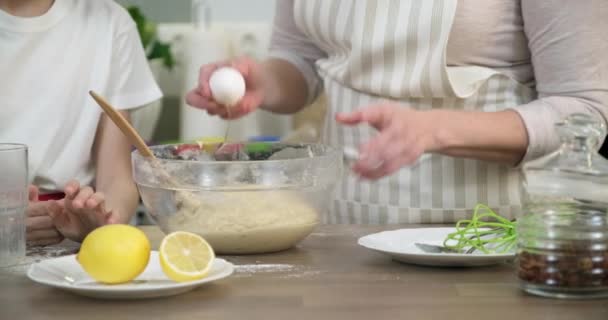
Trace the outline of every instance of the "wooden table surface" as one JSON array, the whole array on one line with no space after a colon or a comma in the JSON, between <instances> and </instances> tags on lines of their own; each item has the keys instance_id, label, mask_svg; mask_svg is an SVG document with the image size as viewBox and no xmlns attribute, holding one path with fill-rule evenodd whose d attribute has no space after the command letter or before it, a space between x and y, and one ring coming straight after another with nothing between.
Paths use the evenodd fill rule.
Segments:
<instances>
[{"instance_id":1,"label":"wooden table surface","mask_svg":"<svg viewBox=\"0 0 608 320\"><path fill-rule=\"evenodd\" d=\"M105 301L82 297L33 283L22 274L0 274L0 319L88 319L286 319L451 319L498 319L521 320L528 319L575 320L608 319L608 300L569 301L541 298L527 295L518 289L512 266L506 265L478 268L439 268L421 267L394 262L388 257L358 246L356 241L360 236L386 229L378 226L321 226L295 249L275 254L248 256L229 256L225 258L238 266L233 276L185 294L169 298L133 301ZM154 245L158 245L161 235L155 227L143 227Z\"/></svg>"}]
</instances>

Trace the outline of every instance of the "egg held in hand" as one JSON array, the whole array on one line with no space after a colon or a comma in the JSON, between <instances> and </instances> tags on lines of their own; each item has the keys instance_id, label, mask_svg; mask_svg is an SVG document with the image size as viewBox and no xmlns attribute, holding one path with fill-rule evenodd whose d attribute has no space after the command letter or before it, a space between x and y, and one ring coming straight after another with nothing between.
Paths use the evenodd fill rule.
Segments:
<instances>
[{"instance_id":1,"label":"egg held in hand","mask_svg":"<svg viewBox=\"0 0 608 320\"><path fill-rule=\"evenodd\" d=\"M223 67L216 70L210 77L209 82L210 89L214 100L218 103L228 107L234 106L244 96L246 88L245 81L243 77L239 71L231 67Z\"/></svg>"}]
</instances>

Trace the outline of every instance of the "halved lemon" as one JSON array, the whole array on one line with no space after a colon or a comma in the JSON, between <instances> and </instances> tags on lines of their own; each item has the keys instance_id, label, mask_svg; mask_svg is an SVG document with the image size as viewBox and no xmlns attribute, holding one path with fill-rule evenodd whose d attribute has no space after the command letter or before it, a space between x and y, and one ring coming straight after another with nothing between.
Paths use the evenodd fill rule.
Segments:
<instances>
[{"instance_id":1,"label":"halved lemon","mask_svg":"<svg viewBox=\"0 0 608 320\"><path fill-rule=\"evenodd\" d=\"M211 246L201 236L188 232L178 231L165 236L159 249L160 263L164 273L171 279L177 282L183 282L196 280L204 278L210 272L215 255Z\"/></svg>"}]
</instances>

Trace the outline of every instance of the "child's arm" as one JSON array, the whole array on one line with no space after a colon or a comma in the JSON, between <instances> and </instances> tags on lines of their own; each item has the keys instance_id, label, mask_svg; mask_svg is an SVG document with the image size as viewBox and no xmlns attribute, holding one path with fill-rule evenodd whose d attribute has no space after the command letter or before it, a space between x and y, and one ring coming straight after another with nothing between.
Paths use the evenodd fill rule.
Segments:
<instances>
[{"instance_id":1,"label":"child's arm","mask_svg":"<svg viewBox=\"0 0 608 320\"><path fill-rule=\"evenodd\" d=\"M136 209L138 201L138 191L132 179L131 169L130 144L120 131L107 116L101 115L92 152L92 156L97 166L95 191L91 186L82 186L75 180L68 183L65 188L65 199L49 204L49 213L57 230L66 238L76 241L82 241L88 233L96 228L106 224L121 223L128 223ZM128 112L122 111L124 118L129 119Z\"/></svg>"},{"instance_id":2,"label":"child's arm","mask_svg":"<svg viewBox=\"0 0 608 320\"><path fill-rule=\"evenodd\" d=\"M135 212L137 207L139 198L138 191L135 185L132 177L131 162L131 146L127 139L122 133L105 114L102 114L99 124L92 155L97 167L96 176L96 191L105 194L106 209L114 211L114 215L110 219L109 223L128 223ZM129 113L126 111L119 112L129 121Z\"/></svg>"}]
</instances>

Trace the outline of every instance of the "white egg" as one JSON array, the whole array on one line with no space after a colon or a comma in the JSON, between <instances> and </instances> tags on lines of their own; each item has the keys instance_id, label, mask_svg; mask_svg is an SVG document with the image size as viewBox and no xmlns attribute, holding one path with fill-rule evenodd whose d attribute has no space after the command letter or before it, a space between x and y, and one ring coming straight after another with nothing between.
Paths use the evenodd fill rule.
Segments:
<instances>
[{"instance_id":1,"label":"white egg","mask_svg":"<svg viewBox=\"0 0 608 320\"><path fill-rule=\"evenodd\" d=\"M211 76L209 80L210 90L215 101L228 107L230 107L234 105L244 96L246 88L244 79L240 72L233 68L229 67L223 67L216 70Z\"/></svg>"}]
</instances>

